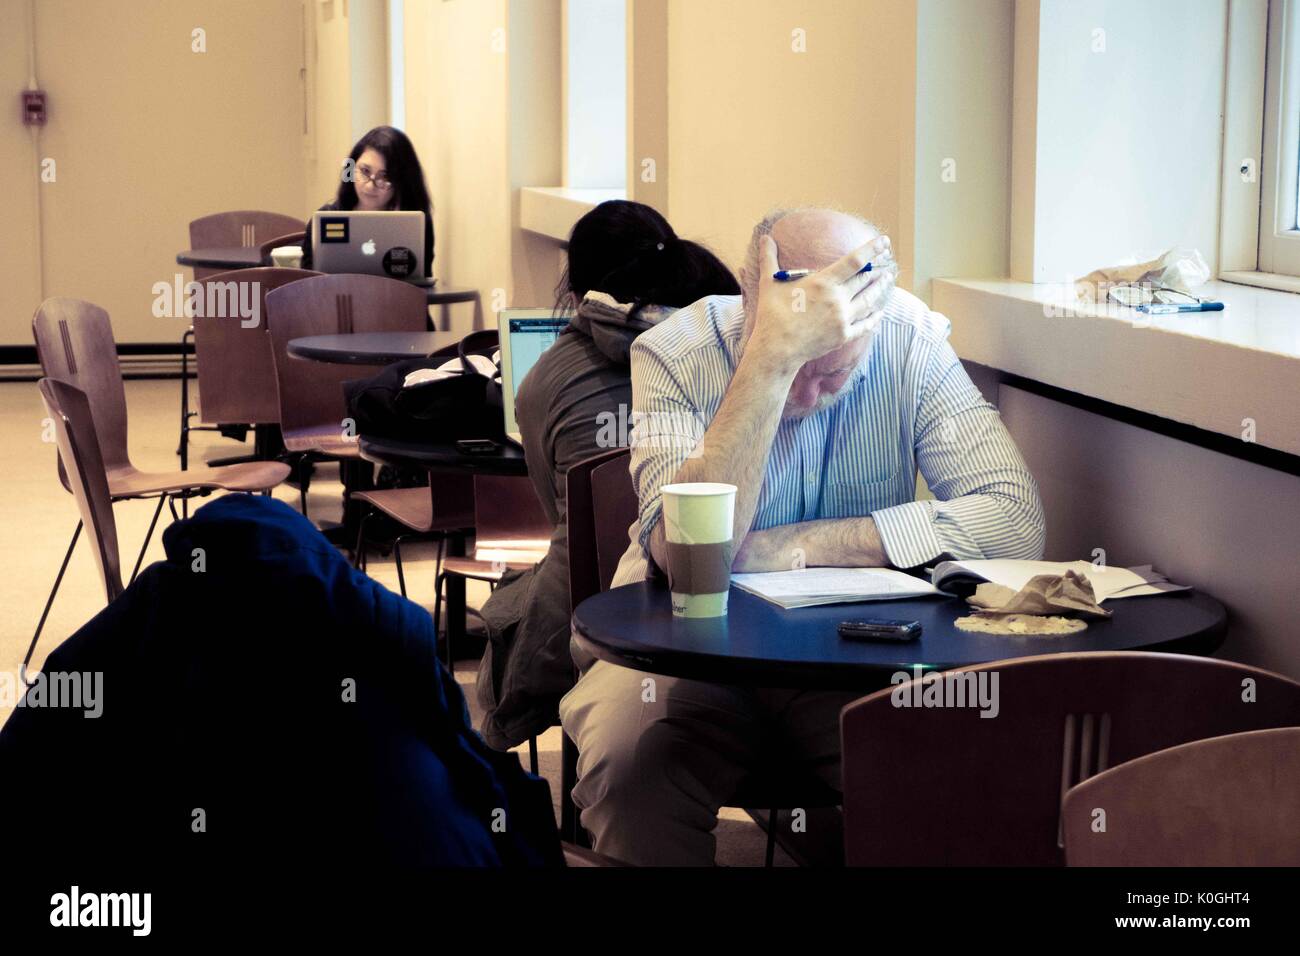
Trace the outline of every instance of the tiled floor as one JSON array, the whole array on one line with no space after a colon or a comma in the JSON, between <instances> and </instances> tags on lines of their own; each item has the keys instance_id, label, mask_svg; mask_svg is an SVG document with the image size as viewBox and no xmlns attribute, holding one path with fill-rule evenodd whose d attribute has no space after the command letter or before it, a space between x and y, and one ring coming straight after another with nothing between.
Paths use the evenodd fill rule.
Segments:
<instances>
[{"instance_id":1,"label":"tiled floor","mask_svg":"<svg viewBox=\"0 0 1300 956\"><path fill-rule=\"evenodd\" d=\"M57 481L55 445L42 441L44 411L33 383L0 382L0 433L5 439L5 455L0 460L0 552L4 557L0 579L0 671L15 676L78 519L74 501ZM165 470L178 468L179 382L143 380L126 382L131 458L139 468ZM103 607L103 589L83 537L76 550L42 636L34 663ZM718 863L735 866L763 865L763 833L742 810L723 809L718 829ZM155 507L153 501L126 501L114 506L125 575L129 575ZM433 610L433 547L410 546L403 553L410 598ZM310 488L309 512L314 519L338 519L341 488L328 469L320 469ZM249 448L207 431L192 433L191 461L240 453ZM560 732L555 727L538 739L540 772L552 782L553 795L558 799ZM481 714L474 697L475 663L458 662L455 673L466 694L474 721ZM396 592L396 571L391 559L372 554L368 573ZM148 563L162 558L161 519L144 560ZM487 595L486 586L470 582L470 603L476 605ZM274 494L297 507L297 489L283 485ZM0 724L13 709L11 701L0 699ZM778 865L790 865L788 858L778 851Z\"/></svg>"}]
</instances>

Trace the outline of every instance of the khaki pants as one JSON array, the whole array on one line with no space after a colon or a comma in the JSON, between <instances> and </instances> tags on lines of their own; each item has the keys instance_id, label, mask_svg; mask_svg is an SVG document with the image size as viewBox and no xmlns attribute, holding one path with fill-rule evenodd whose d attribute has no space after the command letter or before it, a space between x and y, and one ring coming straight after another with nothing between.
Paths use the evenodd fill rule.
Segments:
<instances>
[{"instance_id":1,"label":"khaki pants","mask_svg":"<svg viewBox=\"0 0 1300 956\"><path fill-rule=\"evenodd\" d=\"M562 725L580 750L574 800L599 852L636 865L712 865L718 810L761 759L778 753L784 761L804 766L836 789L840 788L840 709L863 694L729 686L650 674L597 660L559 704Z\"/></svg>"}]
</instances>

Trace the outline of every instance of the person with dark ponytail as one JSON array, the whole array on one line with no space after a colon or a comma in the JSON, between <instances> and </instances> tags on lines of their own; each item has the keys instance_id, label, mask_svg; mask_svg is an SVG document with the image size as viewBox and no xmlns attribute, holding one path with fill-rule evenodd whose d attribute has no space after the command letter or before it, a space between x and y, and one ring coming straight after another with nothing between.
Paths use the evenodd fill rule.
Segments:
<instances>
[{"instance_id":1,"label":"person with dark ponytail","mask_svg":"<svg viewBox=\"0 0 1300 956\"><path fill-rule=\"evenodd\" d=\"M522 743L558 721L558 701L573 685L573 665L569 654L570 618L565 484L568 467L626 442L630 426L632 393L628 352L635 338L679 309L709 295L740 295L738 280L716 256L699 244L679 238L661 214L645 204L614 199L600 204L577 221L568 240L568 264L557 290L557 310L572 311L572 318L554 345L544 352L517 389L516 409L530 477L554 528L546 558L525 573L508 572L481 609L490 640L478 673L478 699L486 711L480 731L491 746L503 750Z\"/></svg>"},{"instance_id":2,"label":"person with dark ponytail","mask_svg":"<svg viewBox=\"0 0 1300 956\"><path fill-rule=\"evenodd\" d=\"M320 210L363 211L421 211L425 215L424 244L424 276L431 276L434 253L434 235L431 202L418 156L408 137L402 131L390 126L380 126L372 129L356 142L341 170L339 186L335 198L321 206ZM312 236L309 228L303 246L302 268L311 270L313 259Z\"/></svg>"}]
</instances>

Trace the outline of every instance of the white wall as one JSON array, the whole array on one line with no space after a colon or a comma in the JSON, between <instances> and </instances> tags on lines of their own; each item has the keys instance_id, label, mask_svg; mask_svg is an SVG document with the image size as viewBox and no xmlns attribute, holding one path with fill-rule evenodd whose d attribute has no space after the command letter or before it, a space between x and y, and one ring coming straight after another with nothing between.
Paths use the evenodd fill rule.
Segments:
<instances>
[{"instance_id":1,"label":"white wall","mask_svg":"<svg viewBox=\"0 0 1300 956\"><path fill-rule=\"evenodd\" d=\"M1012 262L1012 277L1035 282L1062 281L1132 256L1150 257L1176 245L1198 248L1212 268L1216 268L1225 62L1226 0L1016 0L1026 24L1037 16L1037 37L1026 30L1016 37L1017 46L1036 44L1036 68L1016 77L1016 109L1035 113L1017 124L1027 135L1016 140L1015 202L1032 204L1032 213L1022 207L1014 217L1022 231Z\"/></svg>"},{"instance_id":2,"label":"white wall","mask_svg":"<svg viewBox=\"0 0 1300 956\"><path fill-rule=\"evenodd\" d=\"M1014 0L920 0L916 3L914 115L906 127L914 133L914 156L900 171L903 177L898 238L906 254L900 281L928 303L932 278L950 276L1005 276L1008 268L1014 11Z\"/></svg>"}]
</instances>

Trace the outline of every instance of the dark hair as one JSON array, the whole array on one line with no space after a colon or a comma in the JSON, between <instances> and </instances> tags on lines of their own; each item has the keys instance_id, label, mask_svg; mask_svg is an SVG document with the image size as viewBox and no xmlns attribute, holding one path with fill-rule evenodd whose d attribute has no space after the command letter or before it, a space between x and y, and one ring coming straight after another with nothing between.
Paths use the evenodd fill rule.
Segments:
<instances>
[{"instance_id":1,"label":"dark hair","mask_svg":"<svg viewBox=\"0 0 1300 956\"><path fill-rule=\"evenodd\" d=\"M721 260L700 244L678 238L667 220L652 207L632 201L610 200L598 205L575 223L568 242L568 263L557 290L557 308L575 307L590 290L604 292L618 301L633 304L632 316L649 303L680 308L709 295L735 295L741 292L738 281Z\"/></svg>"},{"instance_id":2,"label":"dark hair","mask_svg":"<svg viewBox=\"0 0 1300 956\"><path fill-rule=\"evenodd\" d=\"M352 176L342 174L335 202L340 210L354 210L358 202L354 180L356 164L366 149L373 149L384 157L386 174L393 185L393 193L390 201L392 208L408 211L421 211L431 216L431 204L422 169L413 145L404 133L392 126L378 126L366 133L353 147L343 171L352 171Z\"/></svg>"}]
</instances>

